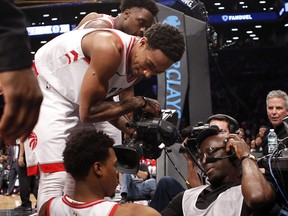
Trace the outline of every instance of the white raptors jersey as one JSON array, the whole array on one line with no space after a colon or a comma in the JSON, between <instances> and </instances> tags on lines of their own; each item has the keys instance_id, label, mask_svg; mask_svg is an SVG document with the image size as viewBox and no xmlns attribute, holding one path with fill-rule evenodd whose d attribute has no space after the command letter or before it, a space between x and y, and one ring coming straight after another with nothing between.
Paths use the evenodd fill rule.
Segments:
<instances>
[{"instance_id":1,"label":"white raptors jersey","mask_svg":"<svg viewBox=\"0 0 288 216\"><path fill-rule=\"evenodd\" d=\"M47 209L47 216L93 216L97 215L102 216L113 216L119 204L115 202L111 202L104 199L94 201L90 202L78 202L73 200L66 196L62 196L64 197L59 197L53 198L49 201Z\"/></svg>"},{"instance_id":2,"label":"white raptors jersey","mask_svg":"<svg viewBox=\"0 0 288 216\"><path fill-rule=\"evenodd\" d=\"M117 30L111 29L85 29L81 30L76 30L62 34L49 42L39 49L35 55L35 65L38 75L38 82L43 94L43 99L38 122L30 136L25 142L25 149L28 172L30 176L38 173L38 164L44 173L50 173L64 170L62 153L65 147L68 136L75 130L80 128L93 127L93 124L84 124L80 121L79 114L80 91L83 78L89 65L89 61L84 55L81 46L82 37L94 31L110 31L117 35L122 45L122 58L121 63L116 73L109 81L108 92L107 97L116 95L124 89L133 85L138 79L129 76L127 72L128 62L128 57L132 47L137 37L131 36Z\"/></svg>"},{"instance_id":3,"label":"white raptors jersey","mask_svg":"<svg viewBox=\"0 0 288 216\"><path fill-rule=\"evenodd\" d=\"M38 73L40 79L47 81L50 87L52 87L62 95L72 102L79 104L79 96L83 78L89 65L89 60L87 59L82 51L81 42L84 36L94 31L111 31L118 35L121 40L123 49L122 56L122 60L117 72L109 81L108 97L116 95L122 91L122 90L127 88L134 84L137 79L134 77L128 77L127 71L127 60L133 44L136 40L136 36L131 36L115 29L105 29L88 29L76 30L65 33L55 38L40 48L35 55L35 67Z\"/></svg>"},{"instance_id":4,"label":"white raptors jersey","mask_svg":"<svg viewBox=\"0 0 288 216\"><path fill-rule=\"evenodd\" d=\"M109 122L105 121L106 122L98 122L94 123L95 128L97 128L97 130L101 130L110 137L114 139L115 143L115 145L119 145L122 144L122 133L119 129L115 127L111 124ZM112 29L117 29L117 27L115 22L114 17L111 16L106 14L97 14L97 18L95 18L86 22L79 27L78 29L84 29L87 25L93 21L97 21L99 20L104 21L110 24ZM119 101L118 97L116 100L113 101ZM118 96L114 96L116 97Z\"/></svg>"},{"instance_id":5,"label":"white raptors jersey","mask_svg":"<svg viewBox=\"0 0 288 216\"><path fill-rule=\"evenodd\" d=\"M84 29L86 25L93 21L98 20L102 20L107 22L111 24L111 28L113 29L117 29L116 24L113 17L109 15L105 14L96 14L100 16L96 18L88 21L86 22L77 29Z\"/></svg>"},{"instance_id":6,"label":"white raptors jersey","mask_svg":"<svg viewBox=\"0 0 288 216\"><path fill-rule=\"evenodd\" d=\"M201 192L209 186L205 185L201 186L187 190L184 193L182 203L182 207L184 216L215 216L240 216L243 202L243 197L241 189L241 185L234 186L219 194L216 200L209 205L206 209L198 209L196 206L197 199Z\"/></svg>"}]
</instances>

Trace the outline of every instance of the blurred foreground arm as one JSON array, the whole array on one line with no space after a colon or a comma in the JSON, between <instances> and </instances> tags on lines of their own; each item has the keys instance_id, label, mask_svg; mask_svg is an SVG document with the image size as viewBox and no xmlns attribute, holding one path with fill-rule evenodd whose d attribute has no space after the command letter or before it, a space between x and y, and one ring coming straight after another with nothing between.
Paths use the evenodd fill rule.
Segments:
<instances>
[{"instance_id":1,"label":"blurred foreground arm","mask_svg":"<svg viewBox=\"0 0 288 216\"><path fill-rule=\"evenodd\" d=\"M35 76L32 69L22 69L24 70L19 70L3 72L0 73L0 79L5 103L4 107L4 111L0 121L0 135L5 139L11 140L11 139L15 140L20 137L21 141L24 141L29 135L33 129L38 120L38 117L42 100L42 95Z\"/></svg>"},{"instance_id":2,"label":"blurred foreground arm","mask_svg":"<svg viewBox=\"0 0 288 216\"><path fill-rule=\"evenodd\" d=\"M12 1L8 1L0 0L0 9L1 13L0 26L0 81L5 102L4 111L0 121L0 135L6 140L15 140L20 137L23 142L29 135L37 122L41 103L42 101L42 95L35 76L31 68L32 62L32 56L30 50L30 46L25 24L25 16L13 5Z\"/></svg>"}]
</instances>

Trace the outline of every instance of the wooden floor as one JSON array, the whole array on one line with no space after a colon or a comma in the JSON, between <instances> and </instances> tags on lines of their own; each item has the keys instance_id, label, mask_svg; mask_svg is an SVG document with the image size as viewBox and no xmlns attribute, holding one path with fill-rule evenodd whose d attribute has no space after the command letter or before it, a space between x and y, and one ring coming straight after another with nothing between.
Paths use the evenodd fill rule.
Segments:
<instances>
[{"instance_id":1,"label":"wooden floor","mask_svg":"<svg viewBox=\"0 0 288 216\"><path fill-rule=\"evenodd\" d=\"M22 204L21 203L20 196L15 194L10 195L12 196L8 196L0 195L0 216L23 216L34 215L35 211L36 200L34 196L34 195L31 194L30 197L32 204L33 211L24 213L22 212L20 213L14 212L13 208L17 207Z\"/></svg>"}]
</instances>

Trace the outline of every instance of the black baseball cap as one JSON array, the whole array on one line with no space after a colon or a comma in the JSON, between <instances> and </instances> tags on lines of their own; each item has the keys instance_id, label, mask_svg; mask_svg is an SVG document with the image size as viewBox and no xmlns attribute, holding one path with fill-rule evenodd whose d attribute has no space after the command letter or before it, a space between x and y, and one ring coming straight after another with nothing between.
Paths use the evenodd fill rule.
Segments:
<instances>
[{"instance_id":1,"label":"black baseball cap","mask_svg":"<svg viewBox=\"0 0 288 216\"><path fill-rule=\"evenodd\" d=\"M210 127L201 131L197 136L196 139L196 143L198 147L199 148L202 142L207 138L211 136L216 135L218 134L220 130L219 130L218 126L214 126L214 125Z\"/></svg>"}]
</instances>

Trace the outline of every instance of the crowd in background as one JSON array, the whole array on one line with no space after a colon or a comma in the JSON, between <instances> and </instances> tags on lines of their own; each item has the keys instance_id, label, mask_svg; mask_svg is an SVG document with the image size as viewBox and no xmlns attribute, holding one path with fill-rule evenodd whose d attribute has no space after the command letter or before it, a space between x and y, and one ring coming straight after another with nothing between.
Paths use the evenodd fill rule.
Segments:
<instances>
[{"instance_id":1,"label":"crowd in background","mask_svg":"<svg viewBox=\"0 0 288 216\"><path fill-rule=\"evenodd\" d=\"M0 141L0 195L4 195L8 193L9 183L9 173L11 168L11 164L10 162L12 161L9 157L11 149L11 145L6 145L2 139ZM16 183L17 177L17 173L15 173L15 179L10 183L13 184L9 187L12 188L12 193L18 193L19 191L17 190L19 185L20 184Z\"/></svg>"},{"instance_id":2,"label":"crowd in background","mask_svg":"<svg viewBox=\"0 0 288 216\"><path fill-rule=\"evenodd\" d=\"M269 126L269 122L267 118L266 109L266 97L269 91L276 89L280 89L288 93L288 77L287 52L282 52L283 50L287 50L287 47L264 47L260 48L248 48L234 49L234 48L223 50L217 54L219 56L210 56L210 77L211 87L212 107L213 113L225 113L235 118L240 123L240 127L244 129L246 140L254 140L257 136L260 126L263 125Z\"/></svg>"},{"instance_id":3,"label":"crowd in background","mask_svg":"<svg viewBox=\"0 0 288 216\"><path fill-rule=\"evenodd\" d=\"M266 110L266 97L269 91L276 89L280 89L288 93L288 65L286 59L288 59L288 47L267 47L241 48L229 48L219 51L216 56L209 56L209 63L212 106L212 113L225 113L235 118L239 123L241 128L243 128L245 137L248 144L257 138L259 130L261 126L269 126ZM154 98L157 98L157 78L143 80L139 86L135 85L136 93ZM144 90L143 85L152 87ZM185 125L188 126L186 122L189 117L185 117ZM185 116L185 107L183 111L183 116Z\"/></svg>"}]
</instances>

